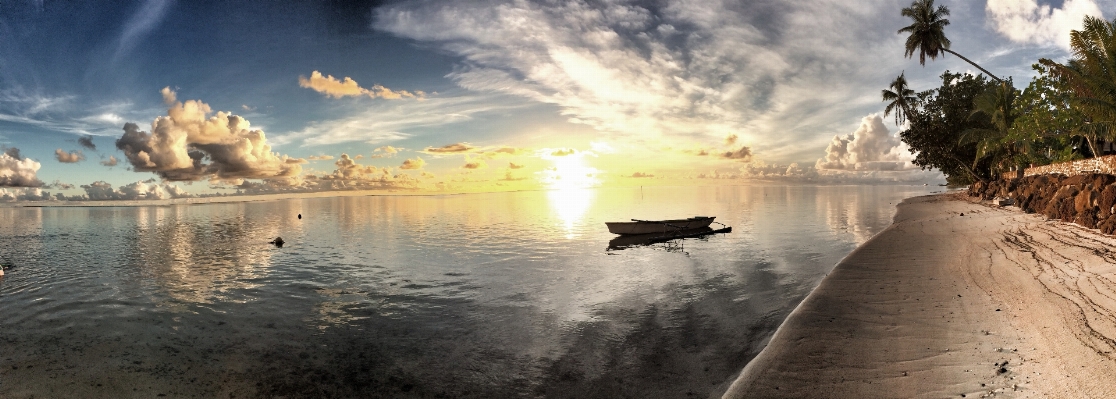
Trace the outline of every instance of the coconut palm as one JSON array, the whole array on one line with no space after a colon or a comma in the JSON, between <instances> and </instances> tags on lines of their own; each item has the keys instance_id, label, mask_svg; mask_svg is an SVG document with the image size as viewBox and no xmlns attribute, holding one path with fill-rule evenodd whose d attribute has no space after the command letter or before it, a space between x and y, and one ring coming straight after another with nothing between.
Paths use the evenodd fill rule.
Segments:
<instances>
[{"instance_id":1,"label":"coconut palm","mask_svg":"<svg viewBox=\"0 0 1116 399\"><path fill-rule=\"evenodd\" d=\"M991 164L1005 170L1009 165L1004 162L1010 162L1018 155L1025 152L1026 148L1019 146L1023 140L1013 135L1012 127L1017 116L1014 104L1019 93L1007 80L975 97L970 119L985 117L990 123L990 128L976 128L966 130L961 137L961 144L975 143L977 147L976 157L973 164L974 169L982 158L991 155L1001 158Z\"/></svg>"},{"instance_id":2,"label":"coconut palm","mask_svg":"<svg viewBox=\"0 0 1116 399\"><path fill-rule=\"evenodd\" d=\"M1095 141L1100 138L1110 138L1112 132L1116 131L1116 21L1111 22L1095 17L1085 16L1082 30L1071 30L1071 49L1074 57L1066 64L1059 64L1047 59L1041 59L1040 63L1050 68L1054 75L1066 81L1072 94L1070 102L1079 108L1086 122L1077 128L1077 133L1085 137L1093 153L1097 155Z\"/></svg>"},{"instance_id":3,"label":"coconut palm","mask_svg":"<svg viewBox=\"0 0 1116 399\"><path fill-rule=\"evenodd\" d=\"M885 118L894 111L896 125L901 125L914 111L918 103L918 99L915 92L909 88L905 77L905 73L901 73L889 86L890 90L886 89L882 90L882 100L889 103L885 109Z\"/></svg>"},{"instance_id":4,"label":"coconut palm","mask_svg":"<svg viewBox=\"0 0 1116 399\"><path fill-rule=\"evenodd\" d=\"M899 34L909 33L905 46L905 56L911 58L917 50L919 54L920 65L924 65L927 57L933 60L937 58L941 52L946 52L954 55L969 63L997 81L1003 81L967 58L949 49L951 42L944 34L944 27L949 24L949 20L944 18L950 13L947 7L939 6L935 9L933 0L915 0L910 7L902 9L901 15L912 18L913 24L898 30Z\"/></svg>"}]
</instances>

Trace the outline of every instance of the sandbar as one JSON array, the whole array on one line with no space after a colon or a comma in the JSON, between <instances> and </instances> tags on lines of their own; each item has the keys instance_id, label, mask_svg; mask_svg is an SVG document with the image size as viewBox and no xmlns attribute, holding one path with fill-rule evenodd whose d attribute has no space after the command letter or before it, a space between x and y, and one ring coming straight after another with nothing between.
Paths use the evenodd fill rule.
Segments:
<instances>
[{"instance_id":1,"label":"sandbar","mask_svg":"<svg viewBox=\"0 0 1116 399\"><path fill-rule=\"evenodd\" d=\"M723 398L1013 397L1116 398L1116 239L1092 230L1007 208L968 201L962 192L910 198L899 205L893 224L850 253L786 319L762 352L745 367Z\"/></svg>"}]
</instances>

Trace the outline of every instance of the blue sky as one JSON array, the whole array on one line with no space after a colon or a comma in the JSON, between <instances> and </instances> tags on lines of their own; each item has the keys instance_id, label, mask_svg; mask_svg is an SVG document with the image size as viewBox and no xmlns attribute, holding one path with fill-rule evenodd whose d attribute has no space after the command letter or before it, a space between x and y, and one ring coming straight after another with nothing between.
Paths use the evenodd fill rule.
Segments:
<instances>
[{"instance_id":1,"label":"blue sky","mask_svg":"<svg viewBox=\"0 0 1116 399\"><path fill-rule=\"evenodd\" d=\"M133 198L123 186L146 180L147 199L174 193L309 191L344 189L393 189L458 191L552 187L556 184L621 184L627 180L671 182L702 179L797 178L813 181L933 180L940 176L911 169L890 118L879 120L879 91L904 70L915 90L932 88L943 70L968 71L974 69L952 56L922 65L903 57L902 38L894 32L909 23L898 13L909 1L768 1L364 1L346 2L170 1L58 2L42 0L0 2L0 145L20 149L20 157L39 163L34 177L46 184L44 190L71 196L105 194L104 198ZM1031 76L1030 65L1040 57L1066 59L1065 38L1085 14L1112 16L1113 3L1088 0L948 2L952 48L1024 88ZM127 122L148 134L159 117L167 118L166 135L185 138L179 149L165 148L168 161L140 161L140 147L117 148ZM195 122L216 116L226 126L230 117L251 127L230 132L190 135L192 120L168 117L176 102L183 107L204 104L211 112ZM0 163L0 172L11 173L21 167ZM246 139L258 129L264 139Z\"/></svg>"}]
</instances>

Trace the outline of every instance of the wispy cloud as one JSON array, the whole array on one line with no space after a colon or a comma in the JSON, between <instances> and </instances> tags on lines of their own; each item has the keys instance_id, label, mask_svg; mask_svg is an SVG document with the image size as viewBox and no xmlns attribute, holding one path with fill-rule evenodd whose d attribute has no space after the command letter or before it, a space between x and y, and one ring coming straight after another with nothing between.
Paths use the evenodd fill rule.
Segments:
<instances>
[{"instance_id":1,"label":"wispy cloud","mask_svg":"<svg viewBox=\"0 0 1116 399\"><path fill-rule=\"evenodd\" d=\"M499 2L483 0L464 0L432 6L429 2L399 3L377 9L375 27L403 37L436 43L464 59L450 76L459 86L473 91L503 93L557 106L570 122L589 125L604 132L630 137L688 140L698 136L718 140L734 135L757 151L766 151L782 157L804 154L801 137L809 137L822 147L818 133L848 123L836 117L878 102L862 90L864 79L885 80L859 66L868 63L878 66L902 64L901 52L885 56L863 49L898 44L898 37L877 35L875 14L884 2L861 4L822 2L767 3L720 1L681 1L653 7L627 1Z\"/></svg>"},{"instance_id":2,"label":"wispy cloud","mask_svg":"<svg viewBox=\"0 0 1116 399\"><path fill-rule=\"evenodd\" d=\"M278 145L297 143L307 146L327 145L351 142L385 143L410 138L423 129L445 126L470 121L476 116L512 110L528 106L521 101L516 101L504 96L482 95L444 95L421 101L399 102L382 102L362 105L352 108L348 116L312 123L301 130L276 136L272 141Z\"/></svg>"},{"instance_id":3,"label":"wispy cloud","mask_svg":"<svg viewBox=\"0 0 1116 399\"><path fill-rule=\"evenodd\" d=\"M113 56L113 63L118 62L130 52L136 45L162 21L173 2L172 0L147 0L137 12L131 16L124 26L124 29L117 43L116 49Z\"/></svg>"}]
</instances>

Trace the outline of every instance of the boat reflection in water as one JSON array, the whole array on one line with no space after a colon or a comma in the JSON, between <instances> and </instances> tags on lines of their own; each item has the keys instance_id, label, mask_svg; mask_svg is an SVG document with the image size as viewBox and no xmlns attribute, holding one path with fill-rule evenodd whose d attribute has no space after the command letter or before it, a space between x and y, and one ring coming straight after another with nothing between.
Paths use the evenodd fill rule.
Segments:
<instances>
[{"instance_id":1,"label":"boat reflection in water","mask_svg":"<svg viewBox=\"0 0 1116 399\"><path fill-rule=\"evenodd\" d=\"M714 229L709 226L713 223L714 217L699 217L694 218L657 221L633 220L633 222L614 222L606 223L610 232L621 235L609 241L609 250L621 249L633 246L642 246L688 238L702 237L718 233L730 233L732 228L720 223L721 229Z\"/></svg>"}]
</instances>

